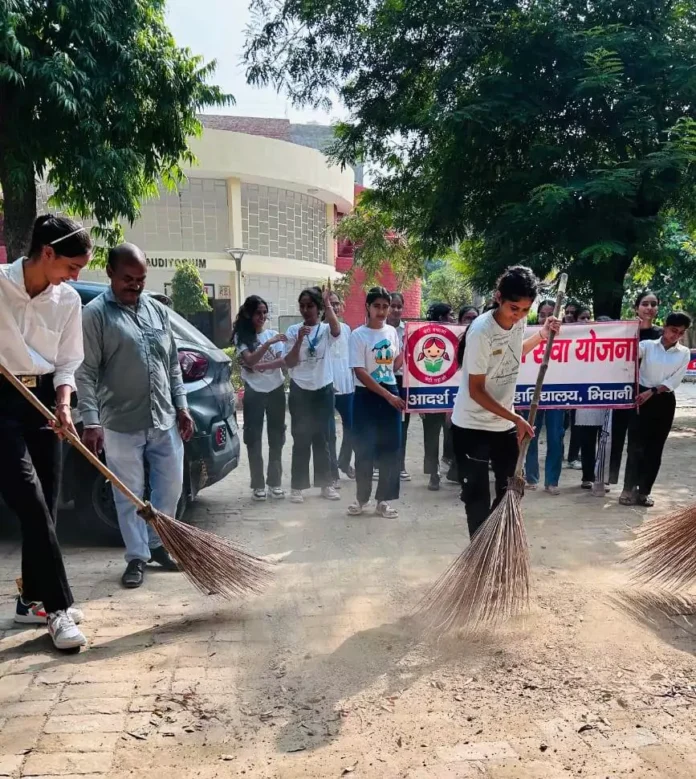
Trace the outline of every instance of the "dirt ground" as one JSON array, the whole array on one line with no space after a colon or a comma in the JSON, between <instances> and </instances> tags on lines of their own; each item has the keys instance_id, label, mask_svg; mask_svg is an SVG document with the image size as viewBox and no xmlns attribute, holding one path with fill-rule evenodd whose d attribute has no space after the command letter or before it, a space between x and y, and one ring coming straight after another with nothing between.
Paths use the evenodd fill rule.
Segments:
<instances>
[{"instance_id":1,"label":"dirt ground","mask_svg":"<svg viewBox=\"0 0 696 779\"><path fill-rule=\"evenodd\" d=\"M71 546L65 548L70 576L85 613L90 646L77 656L57 656L42 630L16 630L6 618L0 644L0 776L147 777L290 779L351 776L396 779L614 777L690 779L696 775L696 623L689 600L665 599L661 610L627 588L627 574L619 561L635 529L648 517L693 500L696 409L687 397L669 442L652 510L618 507L616 490L602 500L579 490L579 471L563 470L561 497L529 492L523 503L534 564L533 605L530 617L493 634L454 637L437 643L422 642L410 615L424 592L468 541L463 511L453 484L431 494L421 471L422 434L419 419L412 422L408 464L415 479L404 486L398 521L344 514L354 488L344 481L342 503L331 504L311 496L304 505L251 502L246 464L221 484L202 493L190 520L278 561L275 582L263 596L230 605L202 598L178 575L153 570L141 591L120 589L121 550ZM10 615L19 560L18 542L7 539L0 548L0 584L5 614Z\"/></svg>"}]
</instances>

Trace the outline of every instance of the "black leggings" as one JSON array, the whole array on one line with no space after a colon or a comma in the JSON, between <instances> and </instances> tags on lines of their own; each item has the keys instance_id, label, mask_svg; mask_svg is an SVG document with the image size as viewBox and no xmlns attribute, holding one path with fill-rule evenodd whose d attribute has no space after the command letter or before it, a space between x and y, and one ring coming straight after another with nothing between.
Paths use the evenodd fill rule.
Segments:
<instances>
[{"instance_id":1,"label":"black leggings","mask_svg":"<svg viewBox=\"0 0 696 779\"><path fill-rule=\"evenodd\" d=\"M676 406L676 400L673 392L666 392L655 395L638 408L630 423L628 431L628 451L624 484L624 492L630 492L636 489L639 494L646 496L650 494L660 469L663 450L673 423ZM640 393L646 390L641 386Z\"/></svg>"},{"instance_id":2,"label":"black leggings","mask_svg":"<svg viewBox=\"0 0 696 779\"><path fill-rule=\"evenodd\" d=\"M55 530L55 523L61 474L60 442L43 417L5 380L0 377L0 494L19 519L22 537L22 589L25 602L42 601L48 613L66 609L73 604L73 600ZM52 385L52 377L43 377L40 387L33 391L45 405L52 407L55 403L55 392Z\"/></svg>"},{"instance_id":3,"label":"black leggings","mask_svg":"<svg viewBox=\"0 0 696 779\"><path fill-rule=\"evenodd\" d=\"M507 488L508 479L514 475L519 450L516 427L512 427L509 431L497 432L466 428L461 428L453 424L451 428L454 452L459 476L462 486L461 498L465 505L470 537L475 533L502 499ZM488 473L490 461L495 477L495 498L491 506L491 499Z\"/></svg>"}]
</instances>

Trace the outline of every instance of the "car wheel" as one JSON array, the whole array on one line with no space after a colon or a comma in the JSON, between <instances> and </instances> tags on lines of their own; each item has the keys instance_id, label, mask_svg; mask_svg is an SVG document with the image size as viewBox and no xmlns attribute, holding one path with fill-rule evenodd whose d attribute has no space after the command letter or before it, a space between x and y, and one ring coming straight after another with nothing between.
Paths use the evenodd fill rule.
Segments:
<instances>
[{"instance_id":1,"label":"car wheel","mask_svg":"<svg viewBox=\"0 0 696 779\"><path fill-rule=\"evenodd\" d=\"M86 461L80 462L81 458L75 464L74 504L77 521L82 532L91 540L110 545L123 545L113 498L112 488L105 478L92 466Z\"/></svg>"}]
</instances>

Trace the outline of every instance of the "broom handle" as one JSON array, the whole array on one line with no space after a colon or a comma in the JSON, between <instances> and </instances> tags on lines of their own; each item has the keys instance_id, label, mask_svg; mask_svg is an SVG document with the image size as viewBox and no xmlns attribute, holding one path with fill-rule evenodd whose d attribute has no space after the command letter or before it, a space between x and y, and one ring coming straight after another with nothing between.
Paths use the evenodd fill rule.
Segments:
<instances>
[{"instance_id":1,"label":"broom handle","mask_svg":"<svg viewBox=\"0 0 696 779\"><path fill-rule=\"evenodd\" d=\"M123 493L125 497L135 505L139 511L145 508L145 503L136 495L102 463L100 459L85 446L79 437L66 430L61 431L70 444L74 447L111 483ZM37 410L48 420L58 426L60 422L51 411L12 373L0 362L0 374Z\"/></svg>"},{"instance_id":2,"label":"broom handle","mask_svg":"<svg viewBox=\"0 0 696 779\"><path fill-rule=\"evenodd\" d=\"M540 397L545 376L548 368L552 346L556 333L551 331L547 340L542 361L540 367L530 408L528 422L533 429L539 404ZM568 278L567 274L561 273L559 280L553 316L558 317L562 308ZM530 436L526 436L521 444L515 471L516 477L521 477L523 470L527 452L531 440Z\"/></svg>"}]
</instances>

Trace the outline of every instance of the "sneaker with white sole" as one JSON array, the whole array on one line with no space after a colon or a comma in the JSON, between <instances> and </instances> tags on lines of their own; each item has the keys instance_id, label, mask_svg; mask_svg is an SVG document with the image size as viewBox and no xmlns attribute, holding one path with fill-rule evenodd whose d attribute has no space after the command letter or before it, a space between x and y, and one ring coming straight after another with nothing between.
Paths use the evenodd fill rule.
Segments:
<instances>
[{"instance_id":1,"label":"sneaker with white sole","mask_svg":"<svg viewBox=\"0 0 696 779\"><path fill-rule=\"evenodd\" d=\"M35 602L25 603L19 595L16 600L16 608L14 622L20 624L26 624L43 625L47 624L48 616L42 602ZM79 624L83 619L83 612L77 608L71 607L67 610L75 624Z\"/></svg>"},{"instance_id":2,"label":"sneaker with white sole","mask_svg":"<svg viewBox=\"0 0 696 779\"><path fill-rule=\"evenodd\" d=\"M304 503L304 496L302 490L298 490L292 489L291 494L290 501L293 503Z\"/></svg>"},{"instance_id":3,"label":"sneaker with white sole","mask_svg":"<svg viewBox=\"0 0 696 779\"><path fill-rule=\"evenodd\" d=\"M265 488L261 488L253 490L253 499L256 501L265 501L267 498L267 492Z\"/></svg>"},{"instance_id":4,"label":"sneaker with white sole","mask_svg":"<svg viewBox=\"0 0 696 779\"><path fill-rule=\"evenodd\" d=\"M285 498L285 490L280 487L274 487L270 488L270 498L277 500L281 500Z\"/></svg>"},{"instance_id":5,"label":"sneaker with white sole","mask_svg":"<svg viewBox=\"0 0 696 779\"><path fill-rule=\"evenodd\" d=\"M321 489L321 497L327 500L336 501L340 500L340 495L336 489L332 486L326 486Z\"/></svg>"},{"instance_id":6,"label":"sneaker with white sole","mask_svg":"<svg viewBox=\"0 0 696 779\"><path fill-rule=\"evenodd\" d=\"M72 618L66 611L59 611L48 614L47 624L49 633L56 648L60 650L65 650L79 648L86 645L87 641L85 637L79 629Z\"/></svg>"},{"instance_id":7,"label":"sneaker with white sole","mask_svg":"<svg viewBox=\"0 0 696 779\"><path fill-rule=\"evenodd\" d=\"M409 472L403 469L400 473L400 480L403 481L411 481L411 476Z\"/></svg>"}]
</instances>

